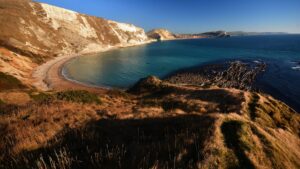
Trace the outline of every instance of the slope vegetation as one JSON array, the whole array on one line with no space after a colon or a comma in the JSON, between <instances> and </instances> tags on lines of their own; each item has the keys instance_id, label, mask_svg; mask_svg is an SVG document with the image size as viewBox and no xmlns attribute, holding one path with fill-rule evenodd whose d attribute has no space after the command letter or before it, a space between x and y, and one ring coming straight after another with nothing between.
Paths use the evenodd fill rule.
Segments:
<instances>
[{"instance_id":1,"label":"slope vegetation","mask_svg":"<svg viewBox=\"0 0 300 169\"><path fill-rule=\"evenodd\" d=\"M55 93L31 94L33 100L22 106L1 105L1 133L2 137L0 141L1 153L1 168L59 168L299 168L300 132L299 127L300 115L282 103L267 95L226 88L202 88L195 86L180 86L167 83L153 77L149 77L140 81L128 92L112 90L100 95L74 91Z\"/></svg>"}]
</instances>

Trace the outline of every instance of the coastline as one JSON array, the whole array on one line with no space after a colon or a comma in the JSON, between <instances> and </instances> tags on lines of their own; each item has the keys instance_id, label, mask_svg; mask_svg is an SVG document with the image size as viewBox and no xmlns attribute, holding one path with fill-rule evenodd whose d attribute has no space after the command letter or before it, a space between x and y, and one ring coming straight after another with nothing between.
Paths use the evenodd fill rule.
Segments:
<instances>
[{"instance_id":1,"label":"coastline","mask_svg":"<svg viewBox=\"0 0 300 169\"><path fill-rule=\"evenodd\" d=\"M115 46L101 49L101 50L95 52L74 54L66 55L57 57L46 62L41 65L40 65L34 69L32 74L31 75L34 80L33 81L33 86L38 89L44 91L48 91L55 90L59 91L64 90L85 90L94 92L99 93L103 93L107 91L109 89L106 87L102 87L94 86L77 82L68 78L64 76L62 71L65 64L69 61L75 58L80 56L93 54L105 52L118 49L137 46L144 45L155 42L157 41L150 40L143 43L126 45L122 46Z\"/></svg>"},{"instance_id":2,"label":"coastline","mask_svg":"<svg viewBox=\"0 0 300 169\"><path fill-rule=\"evenodd\" d=\"M203 87L213 86L217 86L223 88L234 88L245 91L256 92L266 94L271 96L278 100L287 105L296 112L300 112L300 105L298 101L294 98L275 88L266 81L262 80L265 73L270 67L265 60L252 60L246 59L240 58L242 59L233 59L219 60L197 65L176 70L161 78L170 83L181 85L195 85ZM248 70L244 69L248 65L253 65L249 67L248 66ZM237 65L238 62L242 63L239 65Z\"/></svg>"},{"instance_id":3,"label":"coastline","mask_svg":"<svg viewBox=\"0 0 300 169\"><path fill-rule=\"evenodd\" d=\"M69 79L63 75L62 71L65 64L69 61L77 57L99 53L105 52L118 49L132 47L144 45L160 41L154 40L149 40L142 43L119 46L107 47L95 52L90 52L74 54L65 55L54 58L40 65L34 69L31 75L33 79L33 86L38 89L44 91L59 90L57 91L66 90L85 90L94 92L98 93L102 93L110 89L107 87L94 86ZM163 40L163 41L186 40L190 38L179 38L177 39L173 39ZM191 38L192 39L200 39L198 38Z\"/></svg>"}]
</instances>

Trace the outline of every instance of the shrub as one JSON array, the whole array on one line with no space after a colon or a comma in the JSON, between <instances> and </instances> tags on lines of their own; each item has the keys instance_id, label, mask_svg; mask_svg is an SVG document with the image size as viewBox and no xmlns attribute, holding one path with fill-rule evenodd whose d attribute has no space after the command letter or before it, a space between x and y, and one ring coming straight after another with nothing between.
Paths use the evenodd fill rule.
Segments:
<instances>
[{"instance_id":1,"label":"shrub","mask_svg":"<svg viewBox=\"0 0 300 169\"><path fill-rule=\"evenodd\" d=\"M72 102L83 103L95 103L99 104L100 102L100 101L97 95L89 92L88 91L80 90L70 90L66 91L59 92L56 94L56 98L59 100L63 100Z\"/></svg>"},{"instance_id":2,"label":"shrub","mask_svg":"<svg viewBox=\"0 0 300 169\"><path fill-rule=\"evenodd\" d=\"M39 93L35 94L30 94L30 96L34 101L41 102L48 102L54 99L55 97L53 95L46 93Z\"/></svg>"}]
</instances>

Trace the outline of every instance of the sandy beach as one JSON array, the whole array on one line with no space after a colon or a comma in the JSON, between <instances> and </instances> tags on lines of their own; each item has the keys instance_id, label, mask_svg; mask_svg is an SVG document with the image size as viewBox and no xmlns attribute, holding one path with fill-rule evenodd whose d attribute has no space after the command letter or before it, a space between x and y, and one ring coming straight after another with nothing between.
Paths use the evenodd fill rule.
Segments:
<instances>
[{"instance_id":1,"label":"sandy beach","mask_svg":"<svg viewBox=\"0 0 300 169\"><path fill-rule=\"evenodd\" d=\"M70 60L80 56L104 52L117 49L130 47L143 45L154 42L155 41L149 41L144 43L131 45L122 46L118 46L105 48L96 52L87 53L81 54L74 54L70 55L60 56L48 61L34 69L33 73L32 74L33 80L34 78L33 86L40 90L45 91L49 91L54 90L58 91L63 90L85 90L94 92L98 93L102 93L108 90L107 88L101 87L91 86L66 79L62 74L62 70L64 66L64 64Z\"/></svg>"}]
</instances>

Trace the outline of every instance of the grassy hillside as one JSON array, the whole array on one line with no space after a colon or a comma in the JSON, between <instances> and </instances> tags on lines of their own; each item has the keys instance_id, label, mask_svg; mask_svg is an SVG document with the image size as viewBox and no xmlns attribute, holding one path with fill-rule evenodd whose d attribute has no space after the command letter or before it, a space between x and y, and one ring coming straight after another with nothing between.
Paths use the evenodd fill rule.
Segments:
<instances>
[{"instance_id":1,"label":"grassy hillside","mask_svg":"<svg viewBox=\"0 0 300 169\"><path fill-rule=\"evenodd\" d=\"M1 108L0 132L2 136L0 142L1 153L0 158L0 168L299 168L300 147L299 128L300 116L286 105L267 95L223 88L201 88L194 86L177 86L163 82L153 76L141 81L128 93L120 91L110 91L102 95L97 95L82 91L70 91L55 93L35 93L32 100L25 105L18 106L4 103L0 104Z\"/></svg>"}]
</instances>

